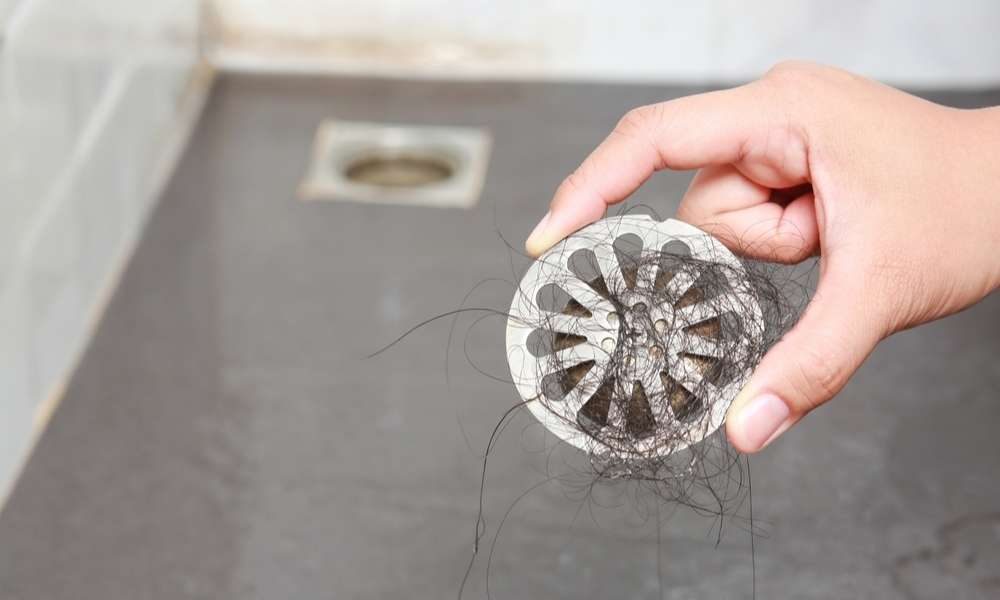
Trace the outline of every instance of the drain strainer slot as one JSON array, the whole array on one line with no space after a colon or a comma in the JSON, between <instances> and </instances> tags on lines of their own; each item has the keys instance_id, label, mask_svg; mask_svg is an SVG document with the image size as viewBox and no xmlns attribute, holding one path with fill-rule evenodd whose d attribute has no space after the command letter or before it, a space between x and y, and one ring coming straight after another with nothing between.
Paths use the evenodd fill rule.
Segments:
<instances>
[{"instance_id":1,"label":"drain strainer slot","mask_svg":"<svg viewBox=\"0 0 1000 600\"><path fill-rule=\"evenodd\" d=\"M431 127L338 121L323 121L317 131L309 170L299 189L301 200L329 200L448 207L471 207L478 201L485 176L490 146L490 136L485 130L473 128Z\"/></svg>"}]
</instances>

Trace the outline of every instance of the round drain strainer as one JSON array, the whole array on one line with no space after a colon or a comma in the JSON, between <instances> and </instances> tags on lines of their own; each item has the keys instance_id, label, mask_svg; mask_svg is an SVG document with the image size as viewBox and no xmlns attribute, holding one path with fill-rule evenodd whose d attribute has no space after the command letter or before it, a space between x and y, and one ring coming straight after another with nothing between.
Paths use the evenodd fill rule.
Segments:
<instances>
[{"instance_id":1,"label":"round drain strainer","mask_svg":"<svg viewBox=\"0 0 1000 600\"><path fill-rule=\"evenodd\" d=\"M535 417L557 437L587 452L630 459L663 457L700 441L720 427L728 407L750 374L763 330L763 316L743 264L717 240L693 226L674 220L659 222L647 216L612 217L590 225L553 247L527 269L511 306L506 335L508 361L516 388Z\"/></svg>"}]
</instances>

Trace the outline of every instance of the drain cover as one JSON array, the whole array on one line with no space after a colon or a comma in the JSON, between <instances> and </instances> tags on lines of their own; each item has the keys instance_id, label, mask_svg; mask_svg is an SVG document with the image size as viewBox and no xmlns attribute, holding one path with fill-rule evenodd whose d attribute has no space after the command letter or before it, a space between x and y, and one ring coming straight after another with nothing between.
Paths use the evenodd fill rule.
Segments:
<instances>
[{"instance_id":1,"label":"drain cover","mask_svg":"<svg viewBox=\"0 0 1000 600\"><path fill-rule=\"evenodd\" d=\"M331 120L322 122L316 133L309 170L299 189L299 197L304 200L326 200L447 207L472 207L478 200L486 174L491 137L484 129L414 126Z\"/></svg>"},{"instance_id":2,"label":"drain cover","mask_svg":"<svg viewBox=\"0 0 1000 600\"><path fill-rule=\"evenodd\" d=\"M620 458L649 458L671 454L703 440L721 425L728 407L750 373L738 358L747 355L763 325L763 316L742 263L718 241L693 226L674 220L658 222L645 215L607 218L586 227L550 249L527 270L511 304L506 333L507 357L515 387L535 417L550 431L564 441L588 452L608 452ZM722 325L730 317L741 320L737 326ZM742 332L730 338L719 333Z\"/></svg>"}]
</instances>

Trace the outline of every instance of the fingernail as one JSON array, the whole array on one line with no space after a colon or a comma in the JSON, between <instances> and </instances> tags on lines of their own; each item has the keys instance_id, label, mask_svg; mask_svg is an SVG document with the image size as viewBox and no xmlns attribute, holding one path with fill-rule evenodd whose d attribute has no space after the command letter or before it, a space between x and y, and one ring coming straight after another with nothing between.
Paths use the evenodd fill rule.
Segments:
<instances>
[{"instance_id":1,"label":"fingernail","mask_svg":"<svg viewBox=\"0 0 1000 600\"><path fill-rule=\"evenodd\" d=\"M765 393L754 398L741 408L738 408L735 418L735 424L742 442L743 451L754 452L762 448L778 430L787 419L790 413L788 406L780 398L773 394Z\"/></svg>"},{"instance_id":2,"label":"fingernail","mask_svg":"<svg viewBox=\"0 0 1000 600\"><path fill-rule=\"evenodd\" d=\"M537 256L547 250L551 243L546 243L546 232L551 216L551 211L545 214L544 216L531 232L526 241L525 246L528 253L533 256Z\"/></svg>"}]
</instances>

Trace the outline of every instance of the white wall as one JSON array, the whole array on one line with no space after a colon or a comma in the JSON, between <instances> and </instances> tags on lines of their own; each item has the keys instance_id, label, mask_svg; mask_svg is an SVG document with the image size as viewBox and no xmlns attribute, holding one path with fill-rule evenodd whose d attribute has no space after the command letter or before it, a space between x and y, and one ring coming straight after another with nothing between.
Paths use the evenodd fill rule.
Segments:
<instances>
[{"instance_id":1,"label":"white wall","mask_svg":"<svg viewBox=\"0 0 1000 600\"><path fill-rule=\"evenodd\" d=\"M6 25L10 18L11 13L20 0L0 0L0 41L2 41L3 33L6 29Z\"/></svg>"},{"instance_id":2,"label":"white wall","mask_svg":"<svg viewBox=\"0 0 1000 600\"><path fill-rule=\"evenodd\" d=\"M195 74L199 9L198 0L163 0L153 3L113 0L4 0L3 40L0 49L0 502L27 453L32 439L46 421L133 244L177 143L177 122L197 98Z\"/></svg>"},{"instance_id":3,"label":"white wall","mask_svg":"<svg viewBox=\"0 0 1000 600\"><path fill-rule=\"evenodd\" d=\"M914 0L759 0L752 2L733 0L672 1L607 0L400 0L388 1L326 0L212 0L222 20L222 44L219 59L231 68L290 68L399 75L495 77L546 77L580 79L701 82L736 81L754 77L783 58L803 58L834 64L890 82L922 86L974 86L1000 83L1000 2L989 0L918 1Z\"/></svg>"}]
</instances>

